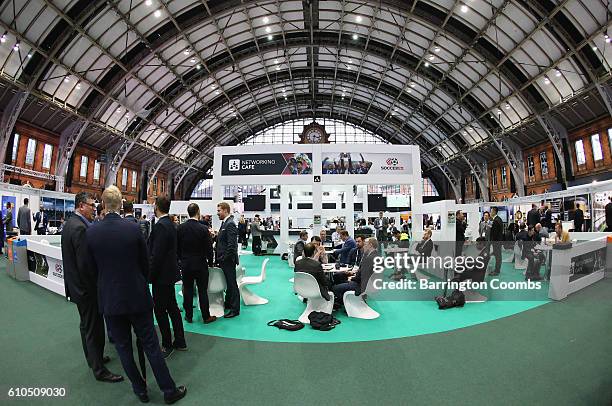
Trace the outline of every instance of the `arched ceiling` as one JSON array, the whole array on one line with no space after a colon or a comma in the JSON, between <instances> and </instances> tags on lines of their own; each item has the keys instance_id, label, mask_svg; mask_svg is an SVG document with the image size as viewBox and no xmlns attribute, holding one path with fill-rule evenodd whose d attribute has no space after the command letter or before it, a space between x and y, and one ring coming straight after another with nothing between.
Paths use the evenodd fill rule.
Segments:
<instances>
[{"instance_id":1,"label":"arched ceiling","mask_svg":"<svg viewBox=\"0 0 612 406\"><path fill-rule=\"evenodd\" d=\"M533 128L526 137L524 131L538 114L566 107L570 100L577 118L572 124L589 121L605 113L605 104L592 87L609 79L612 53L607 33L611 11L607 0L414 0L354 1L120 0L7 0L0 7L0 23L6 32L0 48L2 79L70 112L70 117L88 121L89 128L81 141L104 148L123 139L136 140L127 157L140 162L151 157L151 152L172 157L163 166L170 171L186 166L207 170L214 146L236 144L269 125L301 117L331 117L357 124L395 143L415 143L421 146L425 170L443 162L461 167L462 155L476 151L490 159L502 156L492 145L492 135L521 138L523 145L547 139L540 128ZM35 122L39 115L31 102L22 114ZM59 132L72 120L65 118L54 126ZM580 95L593 95L590 101L582 97L579 108L573 104Z\"/></svg>"}]
</instances>

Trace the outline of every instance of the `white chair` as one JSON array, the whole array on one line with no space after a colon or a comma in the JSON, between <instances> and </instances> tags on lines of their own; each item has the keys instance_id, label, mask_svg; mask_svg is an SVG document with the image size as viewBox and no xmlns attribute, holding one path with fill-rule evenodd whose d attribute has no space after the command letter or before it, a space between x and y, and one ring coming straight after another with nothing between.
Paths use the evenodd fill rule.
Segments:
<instances>
[{"instance_id":1,"label":"white chair","mask_svg":"<svg viewBox=\"0 0 612 406\"><path fill-rule=\"evenodd\" d=\"M514 250L508 250L504 248L502 248L502 263L509 263L513 262L514 258Z\"/></svg>"},{"instance_id":2,"label":"white chair","mask_svg":"<svg viewBox=\"0 0 612 406\"><path fill-rule=\"evenodd\" d=\"M210 312L211 316L220 317L224 315L224 292L227 286L224 273L220 268L212 267L209 270L208 295Z\"/></svg>"},{"instance_id":3,"label":"white chair","mask_svg":"<svg viewBox=\"0 0 612 406\"><path fill-rule=\"evenodd\" d=\"M258 284L262 283L265 279L266 273L266 268L269 258L265 258L262 264L261 271L260 275L256 276L243 276L238 282L240 294L245 305L260 305L268 303L268 299L259 296L248 289L247 285L251 285Z\"/></svg>"},{"instance_id":4,"label":"white chair","mask_svg":"<svg viewBox=\"0 0 612 406\"><path fill-rule=\"evenodd\" d=\"M524 260L522 257L522 244L518 241L517 241L514 248L514 255L515 259L514 268L517 270L526 270L527 268L528 262L526 258Z\"/></svg>"},{"instance_id":5,"label":"white chair","mask_svg":"<svg viewBox=\"0 0 612 406\"><path fill-rule=\"evenodd\" d=\"M378 274L373 274L369 279L365 291L359 295L355 295L355 291L348 291L344 293L343 299L345 311L349 317L363 319L376 319L381 315L371 308L364 300L364 295L372 294L374 290L373 284Z\"/></svg>"},{"instance_id":6,"label":"white chair","mask_svg":"<svg viewBox=\"0 0 612 406\"><path fill-rule=\"evenodd\" d=\"M329 301L322 297L319 286L316 279L310 274L302 272L295 272L294 291L300 296L307 299L306 308L299 318L299 321L305 324L309 324L308 316L311 312L316 311L332 314L334 300L334 293L329 291L330 297Z\"/></svg>"},{"instance_id":7,"label":"white chair","mask_svg":"<svg viewBox=\"0 0 612 406\"><path fill-rule=\"evenodd\" d=\"M238 282L246 275L246 269L244 266L238 265L236 267L236 278Z\"/></svg>"},{"instance_id":8,"label":"white chair","mask_svg":"<svg viewBox=\"0 0 612 406\"><path fill-rule=\"evenodd\" d=\"M295 262L296 262L302 259L302 256L298 256L295 260ZM294 283L294 278L290 278L289 281L290 283Z\"/></svg>"}]
</instances>

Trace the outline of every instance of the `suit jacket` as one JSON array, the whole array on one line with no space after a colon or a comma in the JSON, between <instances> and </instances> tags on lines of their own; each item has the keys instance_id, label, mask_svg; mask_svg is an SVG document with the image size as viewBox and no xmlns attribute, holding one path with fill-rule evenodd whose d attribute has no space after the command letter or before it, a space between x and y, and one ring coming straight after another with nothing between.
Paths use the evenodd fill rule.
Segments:
<instances>
[{"instance_id":1,"label":"suit jacket","mask_svg":"<svg viewBox=\"0 0 612 406\"><path fill-rule=\"evenodd\" d=\"M533 208L528 212L527 217L527 222L528 226L534 226L538 223L540 222L540 215L537 209L538 208Z\"/></svg>"},{"instance_id":2,"label":"suit jacket","mask_svg":"<svg viewBox=\"0 0 612 406\"><path fill-rule=\"evenodd\" d=\"M319 286L322 297L329 301L330 299L329 290L329 282L323 270L321 263L317 261L310 258L303 258L295 263L294 272L302 272L310 274L314 276Z\"/></svg>"},{"instance_id":3,"label":"suit jacket","mask_svg":"<svg viewBox=\"0 0 612 406\"><path fill-rule=\"evenodd\" d=\"M468 224L464 221L458 221L455 226L456 230L456 241L461 241L461 242L465 241L465 233L467 225Z\"/></svg>"},{"instance_id":4,"label":"suit jacket","mask_svg":"<svg viewBox=\"0 0 612 406\"><path fill-rule=\"evenodd\" d=\"M606 221L607 231L612 231L612 201L605 206L605 217Z\"/></svg>"},{"instance_id":5,"label":"suit jacket","mask_svg":"<svg viewBox=\"0 0 612 406\"><path fill-rule=\"evenodd\" d=\"M145 241L137 224L125 220L115 213L108 213L102 221L96 223L87 229L86 236L87 245L91 254L94 272L97 274L98 296L99 311L105 315L120 315L141 313L151 311L153 305L147 279L149 271L148 253ZM78 216L73 216L65 223L67 224Z\"/></svg>"},{"instance_id":6,"label":"suit jacket","mask_svg":"<svg viewBox=\"0 0 612 406\"><path fill-rule=\"evenodd\" d=\"M42 211L38 211L34 216L35 224L35 229L38 230L46 230L48 226L48 218L47 214Z\"/></svg>"},{"instance_id":7,"label":"suit jacket","mask_svg":"<svg viewBox=\"0 0 612 406\"><path fill-rule=\"evenodd\" d=\"M138 224L138 220L132 215L130 213L129 215L125 215L124 219L134 223Z\"/></svg>"},{"instance_id":8,"label":"suit jacket","mask_svg":"<svg viewBox=\"0 0 612 406\"><path fill-rule=\"evenodd\" d=\"M12 232L13 230L13 217L12 208L11 210L7 210L6 216L4 220L4 223L6 227L6 232Z\"/></svg>"},{"instance_id":9,"label":"suit jacket","mask_svg":"<svg viewBox=\"0 0 612 406\"><path fill-rule=\"evenodd\" d=\"M180 279L177 254L177 231L175 225L168 216L164 216L154 224L149 240L150 258L150 280L152 284L167 285L172 285Z\"/></svg>"},{"instance_id":10,"label":"suit jacket","mask_svg":"<svg viewBox=\"0 0 612 406\"><path fill-rule=\"evenodd\" d=\"M217 240L215 249L216 257L216 261L220 264L229 262L235 265L239 263L238 253L237 232L237 227L232 216L230 215L224 220L217 236Z\"/></svg>"},{"instance_id":11,"label":"suit jacket","mask_svg":"<svg viewBox=\"0 0 612 406\"><path fill-rule=\"evenodd\" d=\"M416 249L423 257L427 258L431 256L434 246L433 241L430 239L424 242L422 241L418 243Z\"/></svg>"},{"instance_id":12,"label":"suit jacket","mask_svg":"<svg viewBox=\"0 0 612 406\"><path fill-rule=\"evenodd\" d=\"M28 233L32 232L31 223L31 213L30 208L24 205L20 207L18 211L17 222L20 231L24 231Z\"/></svg>"},{"instance_id":13,"label":"suit jacket","mask_svg":"<svg viewBox=\"0 0 612 406\"><path fill-rule=\"evenodd\" d=\"M500 217L499 216L495 216L495 217L492 224L490 235L490 240L493 241L503 241L503 223Z\"/></svg>"},{"instance_id":14,"label":"suit jacket","mask_svg":"<svg viewBox=\"0 0 612 406\"><path fill-rule=\"evenodd\" d=\"M336 250L336 254L339 254L339 262L344 264L348 264L349 262L350 253L352 249L356 248L356 242L350 236L344 243L341 249Z\"/></svg>"},{"instance_id":15,"label":"suit jacket","mask_svg":"<svg viewBox=\"0 0 612 406\"><path fill-rule=\"evenodd\" d=\"M212 261L212 254L213 256L210 234L208 228L192 218L179 225L177 231L177 252L183 272L188 271L199 271L207 269L209 261Z\"/></svg>"},{"instance_id":16,"label":"suit jacket","mask_svg":"<svg viewBox=\"0 0 612 406\"><path fill-rule=\"evenodd\" d=\"M363 250L358 248L359 247L356 247L351 250L351 252L349 256L349 260L348 264L350 265L359 266L363 257Z\"/></svg>"},{"instance_id":17,"label":"suit jacket","mask_svg":"<svg viewBox=\"0 0 612 406\"><path fill-rule=\"evenodd\" d=\"M61 235L61 245L64 276L64 282L66 297L71 301L77 303L83 303L89 301L95 301L97 296L97 289L96 276L90 259L90 255L85 236L88 226L85 221L80 216L75 214L68 219L64 224L63 231Z\"/></svg>"},{"instance_id":18,"label":"suit jacket","mask_svg":"<svg viewBox=\"0 0 612 406\"><path fill-rule=\"evenodd\" d=\"M575 231L582 231L582 229L584 222L584 214L582 210L580 209L576 209L574 217L574 225Z\"/></svg>"},{"instance_id":19,"label":"suit jacket","mask_svg":"<svg viewBox=\"0 0 612 406\"><path fill-rule=\"evenodd\" d=\"M486 222L484 220L479 223L479 235L486 238L487 240L491 240L490 239L491 221L490 220Z\"/></svg>"},{"instance_id":20,"label":"suit jacket","mask_svg":"<svg viewBox=\"0 0 612 406\"><path fill-rule=\"evenodd\" d=\"M374 259L377 255L377 251L372 251L363 257L359 269L352 281L358 284L358 288L355 290L355 294L359 295L365 291L369 280L373 273L374 265Z\"/></svg>"}]
</instances>

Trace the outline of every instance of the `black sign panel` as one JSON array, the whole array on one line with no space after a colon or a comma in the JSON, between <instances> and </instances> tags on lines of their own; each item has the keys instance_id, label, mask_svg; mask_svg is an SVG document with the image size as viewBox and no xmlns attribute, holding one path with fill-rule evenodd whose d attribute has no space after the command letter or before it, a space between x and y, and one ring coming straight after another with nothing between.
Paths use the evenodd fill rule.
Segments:
<instances>
[{"instance_id":1,"label":"black sign panel","mask_svg":"<svg viewBox=\"0 0 612 406\"><path fill-rule=\"evenodd\" d=\"M268 154L256 154L224 155L222 158L222 176L268 175L305 175L312 174L312 154L308 153L272 153Z\"/></svg>"},{"instance_id":2,"label":"black sign panel","mask_svg":"<svg viewBox=\"0 0 612 406\"><path fill-rule=\"evenodd\" d=\"M571 259L570 270L570 282L574 281L595 272L605 270L606 264L606 248L603 248L577 256Z\"/></svg>"}]
</instances>

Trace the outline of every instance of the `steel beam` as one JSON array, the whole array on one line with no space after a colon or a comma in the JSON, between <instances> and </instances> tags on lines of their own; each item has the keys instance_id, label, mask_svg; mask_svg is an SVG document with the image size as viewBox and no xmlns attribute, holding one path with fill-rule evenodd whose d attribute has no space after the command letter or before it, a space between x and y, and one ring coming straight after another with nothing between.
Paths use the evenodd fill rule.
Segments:
<instances>
[{"instance_id":1,"label":"steel beam","mask_svg":"<svg viewBox=\"0 0 612 406\"><path fill-rule=\"evenodd\" d=\"M480 190L481 199L485 201L489 201L488 177L487 174L487 162L479 162L475 159L467 155L462 155L463 158L470 168L471 172L475 177L478 183Z\"/></svg>"},{"instance_id":2,"label":"steel beam","mask_svg":"<svg viewBox=\"0 0 612 406\"><path fill-rule=\"evenodd\" d=\"M113 156L111 158L108 162L105 179L105 188L113 185L116 181L116 177L119 169L123 163L127 155L135 144L137 139L130 140L125 140L120 143L118 147L114 153L110 150L106 153Z\"/></svg>"},{"instance_id":3,"label":"steel beam","mask_svg":"<svg viewBox=\"0 0 612 406\"><path fill-rule=\"evenodd\" d=\"M562 173L563 187L567 187L567 174L565 162L565 155L563 151L563 139L567 140L567 131L561 123L548 114L545 114L536 116L538 121L546 133L553 148L554 152L557 157L559 165L559 169Z\"/></svg>"},{"instance_id":4,"label":"steel beam","mask_svg":"<svg viewBox=\"0 0 612 406\"><path fill-rule=\"evenodd\" d=\"M0 122L0 162L3 161L6 154L9 142L11 138L16 121L30 93L26 91L17 91L14 95L4 109ZM1 177L0 181L5 181Z\"/></svg>"}]
</instances>

